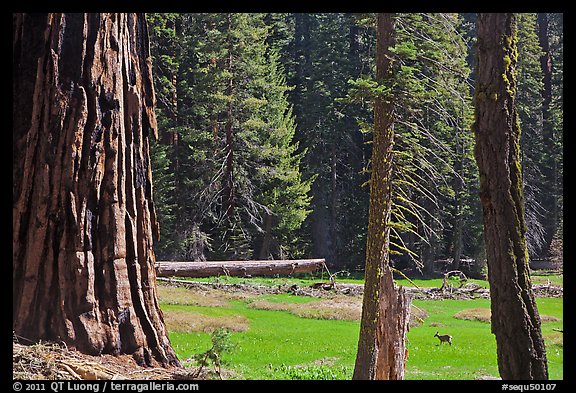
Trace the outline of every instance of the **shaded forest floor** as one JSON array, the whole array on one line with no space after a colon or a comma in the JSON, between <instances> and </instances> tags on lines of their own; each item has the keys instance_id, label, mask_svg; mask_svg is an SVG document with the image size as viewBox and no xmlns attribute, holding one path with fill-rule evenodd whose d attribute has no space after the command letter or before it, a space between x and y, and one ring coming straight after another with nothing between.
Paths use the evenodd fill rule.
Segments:
<instances>
[{"instance_id":1,"label":"shaded forest floor","mask_svg":"<svg viewBox=\"0 0 576 393\"><path fill-rule=\"evenodd\" d=\"M28 380L80 380L162 380L191 379L196 370L189 368L146 368L138 366L131 356L127 355L116 356L108 355L95 356L87 355L54 343L39 343L31 345L24 345L13 341L13 379ZM196 379L207 379L208 375L204 372Z\"/></svg>"}]
</instances>

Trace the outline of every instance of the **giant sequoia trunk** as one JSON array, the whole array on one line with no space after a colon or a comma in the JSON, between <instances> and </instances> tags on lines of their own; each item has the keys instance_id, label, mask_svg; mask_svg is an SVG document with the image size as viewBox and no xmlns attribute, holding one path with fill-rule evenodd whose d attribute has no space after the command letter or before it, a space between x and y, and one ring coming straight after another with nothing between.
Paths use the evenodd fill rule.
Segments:
<instances>
[{"instance_id":1,"label":"giant sequoia trunk","mask_svg":"<svg viewBox=\"0 0 576 393\"><path fill-rule=\"evenodd\" d=\"M157 299L152 234L158 231L152 200L152 188L149 155L149 138L156 135L155 104L146 20L142 14L13 14L13 329L16 334L30 340L57 340L88 354L132 354L139 364L179 364L169 341Z\"/></svg>"},{"instance_id":2,"label":"giant sequoia trunk","mask_svg":"<svg viewBox=\"0 0 576 393\"><path fill-rule=\"evenodd\" d=\"M405 346L405 341L408 328L410 299L403 288L395 288L389 262L389 248L391 201L393 146L394 137L393 124L393 102L387 97L379 96L374 103L374 127L368 233L362 315L358 348L353 379L403 379L407 352ZM394 17L390 14L377 14L377 78L379 83L389 85L392 77L392 55L389 49L393 44L394 36Z\"/></svg>"},{"instance_id":3,"label":"giant sequoia trunk","mask_svg":"<svg viewBox=\"0 0 576 393\"><path fill-rule=\"evenodd\" d=\"M515 18L513 14L478 14L478 57L476 91L476 108L474 129L476 140L475 153L480 175L480 196L483 210L484 228L491 299L492 331L496 336L499 371L502 379L546 379L548 375L545 348L540 327L540 320L530 282L528 266L528 251L526 245L520 157L520 132L515 103L516 86L515 71L517 54Z\"/></svg>"}]
</instances>

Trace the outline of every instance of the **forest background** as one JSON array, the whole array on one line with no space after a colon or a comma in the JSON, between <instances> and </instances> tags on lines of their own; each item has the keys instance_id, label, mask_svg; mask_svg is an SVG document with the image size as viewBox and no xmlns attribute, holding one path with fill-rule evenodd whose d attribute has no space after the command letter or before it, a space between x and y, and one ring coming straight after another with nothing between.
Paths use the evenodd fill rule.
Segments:
<instances>
[{"instance_id":1,"label":"forest background","mask_svg":"<svg viewBox=\"0 0 576 393\"><path fill-rule=\"evenodd\" d=\"M156 91L159 140L152 145L153 188L161 235L155 246L157 259L178 261L325 258L330 269L353 271L364 266L368 213L373 98L390 88L375 83L375 28L373 15L342 13L217 13L211 14L167 13L147 15ZM391 245L392 261L396 268L431 276L439 260L452 269L463 269L473 276L485 273L478 172L474 159L474 138L471 129L474 108L475 14L408 14L398 14L394 61L395 132ZM528 246L531 259L560 259L563 222L563 136L563 14L518 14L517 102L522 134L522 164Z\"/></svg>"}]
</instances>

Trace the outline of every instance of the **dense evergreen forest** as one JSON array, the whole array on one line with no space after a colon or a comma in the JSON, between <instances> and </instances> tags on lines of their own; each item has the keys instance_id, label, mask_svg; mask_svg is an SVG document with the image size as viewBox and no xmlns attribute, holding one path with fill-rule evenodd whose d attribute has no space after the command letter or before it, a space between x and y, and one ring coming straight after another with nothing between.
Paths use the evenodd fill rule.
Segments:
<instances>
[{"instance_id":1,"label":"dense evergreen forest","mask_svg":"<svg viewBox=\"0 0 576 393\"><path fill-rule=\"evenodd\" d=\"M159 140L152 145L153 189L161 236L155 244L157 259L183 261L268 259L308 257L325 258L332 270L353 269L364 266L368 215L373 99L389 88L375 83L375 17L371 14L321 13L226 13L206 14L168 13L147 15L156 94ZM474 158L474 136L471 130L474 108L475 14L409 14L398 14L393 52L395 131L391 241L392 261L396 267L431 274L439 259L452 268L478 273L484 268L484 255L478 172ZM528 247L531 259L550 258L561 249L563 198L562 116L563 38L563 14L520 14L518 20L517 104L520 118L523 180Z\"/></svg>"}]
</instances>

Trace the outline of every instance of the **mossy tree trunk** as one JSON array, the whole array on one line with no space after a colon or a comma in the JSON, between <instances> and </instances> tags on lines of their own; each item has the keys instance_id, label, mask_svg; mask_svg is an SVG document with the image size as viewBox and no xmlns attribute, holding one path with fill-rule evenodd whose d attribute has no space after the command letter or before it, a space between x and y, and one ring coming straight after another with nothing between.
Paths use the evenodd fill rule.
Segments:
<instances>
[{"instance_id":1,"label":"mossy tree trunk","mask_svg":"<svg viewBox=\"0 0 576 393\"><path fill-rule=\"evenodd\" d=\"M392 168L394 135L393 126L394 114L390 93L377 96L374 105L374 126L368 233L366 257L365 280L362 315L358 348L353 379L374 380L403 379L407 353L405 341L408 328L410 299L402 288L395 288L389 262L389 247L392 181ZM391 47L394 42L394 16L390 14L377 14L377 79L380 84L389 87L392 81L393 72Z\"/></svg>"},{"instance_id":2,"label":"mossy tree trunk","mask_svg":"<svg viewBox=\"0 0 576 393\"><path fill-rule=\"evenodd\" d=\"M515 72L517 53L516 23L514 14L491 13L478 15L478 52L475 117L474 129L476 141L475 153L480 175L480 196L483 210L484 230L491 298L492 331L496 336L498 362L500 374L503 379L548 379L548 374L545 348L540 327L540 320L529 276L528 253L526 244L520 156L520 131L515 102L516 87Z\"/></svg>"},{"instance_id":3,"label":"mossy tree trunk","mask_svg":"<svg viewBox=\"0 0 576 393\"><path fill-rule=\"evenodd\" d=\"M56 340L89 354L132 354L140 365L179 364L169 341L157 299L152 235L158 231L152 197L152 186L149 153L149 138L157 135L147 26L144 15L127 13L115 14L72 14L13 14L13 327L15 334L31 340Z\"/></svg>"}]
</instances>

